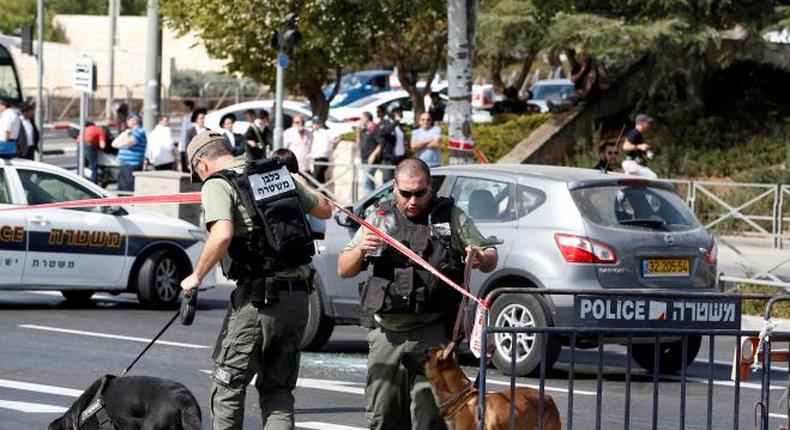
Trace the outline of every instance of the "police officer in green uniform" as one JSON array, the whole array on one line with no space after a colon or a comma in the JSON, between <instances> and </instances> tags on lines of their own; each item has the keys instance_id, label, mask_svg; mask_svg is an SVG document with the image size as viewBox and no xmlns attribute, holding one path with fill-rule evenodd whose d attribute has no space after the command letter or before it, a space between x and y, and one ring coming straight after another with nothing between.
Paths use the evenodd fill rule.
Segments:
<instances>
[{"instance_id":1,"label":"police officer in green uniform","mask_svg":"<svg viewBox=\"0 0 790 430\"><path fill-rule=\"evenodd\" d=\"M210 232L194 272L180 284L187 295L191 292L220 260L225 276L236 281L236 287L231 294L230 304L213 353L214 366L211 395L213 429L241 429L243 425L246 387L255 375L264 429L294 429L294 390L299 368L299 346L308 316L309 263L314 251L312 237L305 219L305 213L324 219L331 217L331 206L323 197L294 181L278 159L247 161L243 156L234 158L225 145L221 134L205 131L194 137L186 150L192 174L203 182L202 191L203 221Z\"/></svg>"},{"instance_id":2,"label":"police officer in green uniform","mask_svg":"<svg viewBox=\"0 0 790 430\"><path fill-rule=\"evenodd\" d=\"M449 328L458 310L461 295L436 277L381 241L377 236L367 229L360 228L338 258L338 274L345 279L360 273L369 262L373 265L371 277L361 286L360 295L363 310L374 315L376 327L368 333L369 348L367 384L365 392L367 416L371 429L426 429L445 428L428 383L423 376L410 373L399 361L403 353L422 349L449 341ZM394 201L383 201L367 219L371 223L385 226L390 235L424 258L434 267L458 283L463 282L464 258L471 248L476 248L476 256L471 263L472 267L488 273L494 269L498 259L496 249L490 246L467 215L449 199L432 196L430 169L421 159L407 158L398 164L395 171Z\"/></svg>"}]
</instances>

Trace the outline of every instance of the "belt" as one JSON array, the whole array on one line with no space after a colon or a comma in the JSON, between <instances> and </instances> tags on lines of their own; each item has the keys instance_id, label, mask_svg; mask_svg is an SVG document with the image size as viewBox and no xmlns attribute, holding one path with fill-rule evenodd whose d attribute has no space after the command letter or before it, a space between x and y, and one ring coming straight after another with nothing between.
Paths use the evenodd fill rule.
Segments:
<instances>
[{"instance_id":1,"label":"belt","mask_svg":"<svg viewBox=\"0 0 790 430\"><path fill-rule=\"evenodd\" d=\"M282 292L289 292L289 293L301 291L307 293L308 289L307 281L303 279L287 280L275 279L270 285L275 291Z\"/></svg>"}]
</instances>

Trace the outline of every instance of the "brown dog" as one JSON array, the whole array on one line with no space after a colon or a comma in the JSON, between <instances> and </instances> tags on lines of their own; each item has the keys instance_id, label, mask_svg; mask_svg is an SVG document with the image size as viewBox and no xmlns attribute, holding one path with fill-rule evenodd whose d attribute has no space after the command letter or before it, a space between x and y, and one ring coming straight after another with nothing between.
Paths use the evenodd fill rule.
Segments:
<instances>
[{"instance_id":1,"label":"brown dog","mask_svg":"<svg viewBox=\"0 0 790 430\"><path fill-rule=\"evenodd\" d=\"M443 418L450 428L457 430L474 430L478 428L477 412L479 396L478 391L462 371L457 361L456 342L452 341L450 345L430 348L425 351L403 354L402 363L412 371L425 375L429 382ZM517 387L514 393L515 406L514 410L515 428L527 430L538 429L539 391L531 388ZM509 429L510 389L504 391L487 393L485 399L485 430ZM561 430L561 425L559 412L551 395L544 395L544 412L541 425L543 430Z\"/></svg>"}]
</instances>

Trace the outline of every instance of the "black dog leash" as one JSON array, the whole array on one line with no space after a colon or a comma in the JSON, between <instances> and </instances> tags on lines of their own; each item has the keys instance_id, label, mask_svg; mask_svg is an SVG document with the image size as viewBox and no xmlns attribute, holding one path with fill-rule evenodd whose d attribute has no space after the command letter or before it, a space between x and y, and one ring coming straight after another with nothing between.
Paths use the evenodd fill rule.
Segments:
<instances>
[{"instance_id":1,"label":"black dog leash","mask_svg":"<svg viewBox=\"0 0 790 430\"><path fill-rule=\"evenodd\" d=\"M147 345L129 365L129 366L124 369L120 376L121 377L125 376L137 362L150 348L172 324L177 318L181 317L181 323L186 326L191 325L195 315L197 296L197 288L191 294L185 297L182 301L180 309L175 313L165 325Z\"/></svg>"}]
</instances>

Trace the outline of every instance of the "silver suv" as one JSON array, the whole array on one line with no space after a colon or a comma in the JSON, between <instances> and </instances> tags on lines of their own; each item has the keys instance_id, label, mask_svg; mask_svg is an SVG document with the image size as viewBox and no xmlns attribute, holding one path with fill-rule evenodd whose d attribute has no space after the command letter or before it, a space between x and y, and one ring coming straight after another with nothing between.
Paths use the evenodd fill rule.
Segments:
<instances>
[{"instance_id":1,"label":"silver suv","mask_svg":"<svg viewBox=\"0 0 790 430\"><path fill-rule=\"evenodd\" d=\"M714 240L703 228L670 183L586 169L537 165L466 165L437 168L432 171L434 189L439 196L450 196L474 221L483 234L500 238L498 266L490 273L473 272L471 291L481 297L500 287L601 289L608 288L692 290L702 292L716 291L716 250ZM341 279L337 273L337 257L359 226L339 212L327 224L325 240L319 243L315 264L317 294L313 295L307 332L302 344L306 349L320 348L328 339L335 324L357 324L361 316L357 286L369 275L365 272L352 279ZM537 295L502 294L493 303L489 320L495 326L573 326L573 297L569 295L541 297ZM514 343L511 335L495 335L496 348L494 363L500 370L509 371L511 348L516 348L516 375L526 375L540 364L540 336L517 335ZM681 368L681 343L661 344L660 359L662 372ZM364 216L381 198L391 198L392 184L385 184L356 204L353 211ZM634 357L640 365L653 369L653 344L634 345ZM547 369L555 362L564 339L556 336L548 338ZM688 365L697 356L700 339L690 338L685 359Z\"/></svg>"}]
</instances>

